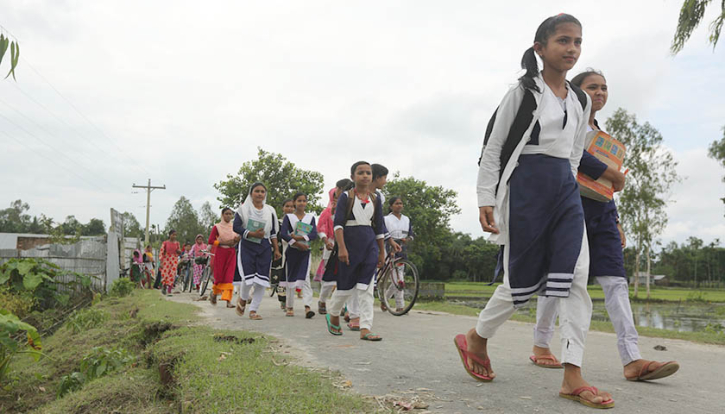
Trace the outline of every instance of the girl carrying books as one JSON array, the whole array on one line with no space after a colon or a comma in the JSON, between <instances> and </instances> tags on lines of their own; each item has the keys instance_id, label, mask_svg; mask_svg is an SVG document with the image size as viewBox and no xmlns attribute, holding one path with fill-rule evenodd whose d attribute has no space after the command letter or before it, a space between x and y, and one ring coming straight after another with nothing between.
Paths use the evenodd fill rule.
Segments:
<instances>
[{"instance_id":1,"label":"girl carrying books","mask_svg":"<svg viewBox=\"0 0 725 414\"><path fill-rule=\"evenodd\" d=\"M234 246L238 243L240 239L237 233L235 233L232 225L233 212L229 207L222 210L222 220L214 226L208 240L209 245L215 246L215 258L213 270L214 274L214 282L210 302L215 306L217 302L217 296L221 295L222 300L226 301L229 308L233 307L232 300L234 287L233 282L236 265Z\"/></svg>"},{"instance_id":2,"label":"girl carrying books","mask_svg":"<svg viewBox=\"0 0 725 414\"><path fill-rule=\"evenodd\" d=\"M338 249L339 270L337 277L337 287L330 300L330 310L326 317L328 332L334 335L343 335L339 324L340 314L345 302L351 295L353 290L357 290L360 309L360 340L379 341L383 338L371 332L373 319L373 305L374 275L376 267L381 267L385 259L384 246L384 230L381 200L376 196L372 187L372 170L370 164L364 161L358 161L351 168L351 177L355 184L354 189L340 195L335 213L334 224L335 237Z\"/></svg>"},{"instance_id":3,"label":"girl carrying books","mask_svg":"<svg viewBox=\"0 0 725 414\"><path fill-rule=\"evenodd\" d=\"M176 230L169 230L169 239L163 242L160 251L160 262L161 260L160 271L163 285L162 290L162 294L171 295L172 290L177 272L178 263L181 252L181 248L179 242L176 240L177 234Z\"/></svg>"},{"instance_id":4,"label":"girl carrying books","mask_svg":"<svg viewBox=\"0 0 725 414\"><path fill-rule=\"evenodd\" d=\"M295 290L302 291L306 319L312 318L315 314L311 309L313 294L310 282L310 269L311 265L310 242L318 237L314 215L305 211L307 204L307 196L303 193L297 193L292 197L295 208L293 213L285 215L280 231L280 237L289 244L286 253L285 280L280 281L280 285L286 286L286 305L287 309L286 316L294 316L294 308Z\"/></svg>"},{"instance_id":5,"label":"girl carrying books","mask_svg":"<svg viewBox=\"0 0 725 414\"><path fill-rule=\"evenodd\" d=\"M240 297L236 306L236 311L240 316L244 315L247 303L251 300L249 318L253 320L261 320L262 318L257 312L264 296L265 289L270 287L270 272L273 250L275 260L281 258L281 254L277 242L278 225L277 216L274 208L266 204L267 188L261 183L257 182L252 185L246 199L236 212L233 228L235 232L242 235L242 239L239 244L237 263L241 270L243 281ZM251 293L254 286L253 296Z\"/></svg>"},{"instance_id":6,"label":"girl carrying books","mask_svg":"<svg viewBox=\"0 0 725 414\"><path fill-rule=\"evenodd\" d=\"M638 335L632 313L629 296L629 287L624 267L623 249L626 245L626 239L619 222L615 201L603 202L583 197L581 198L585 219L590 255L589 275L594 277L601 286L605 296L605 306L618 338L617 345L624 371L625 378L634 381L643 381L659 379L672 375L680 368L676 361L659 362L642 359L638 345ZM557 301L550 297L541 297L537 302L537 321L534 331L534 341L533 354L530 359L535 365L545 367L560 367L559 362L548 347L554 332L554 327L557 316ZM571 83L578 86L588 94L592 100L592 109L588 122L589 138L593 138L600 129L595 117L598 111L604 107L608 98L608 88L606 80L601 72L589 69L571 79ZM612 182L615 191L619 191L624 187L625 177L620 171L607 165L588 152L584 150L578 171L596 180L602 177Z\"/></svg>"},{"instance_id":7,"label":"girl carrying books","mask_svg":"<svg viewBox=\"0 0 725 414\"><path fill-rule=\"evenodd\" d=\"M519 83L506 94L494 116L481 158L477 187L480 222L484 231L493 234L491 240L504 246L503 257L504 280L480 314L477 325L467 333L455 336L455 345L467 373L477 380L487 382L495 378L486 345L500 326L535 294L558 298L561 317L562 360L565 370L559 396L596 408L610 408L614 406L611 395L590 386L582 377L581 370L585 341L591 318L592 304L586 289L589 259L583 214L576 176L585 141L591 101L586 94L566 81L566 74L576 63L581 53L582 27L579 21L571 15L561 14L546 19L537 29L533 45L524 54L521 65L526 71ZM544 62L543 71L539 72L536 55Z\"/></svg>"}]
</instances>

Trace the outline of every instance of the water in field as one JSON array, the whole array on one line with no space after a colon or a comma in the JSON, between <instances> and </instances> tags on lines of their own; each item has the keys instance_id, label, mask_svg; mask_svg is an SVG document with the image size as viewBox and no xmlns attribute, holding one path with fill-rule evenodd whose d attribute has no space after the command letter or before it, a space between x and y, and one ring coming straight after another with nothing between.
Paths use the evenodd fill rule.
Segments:
<instances>
[{"instance_id":1,"label":"water in field","mask_svg":"<svg viewBox=\"0 0 725 414\"><path fill-rule=\"evenodd\" d=\"M714 304L660 303L653 304L634 302L631 305L636 326L687 332L699 332L709 330L722 331L725 326L725 304ZM600 321L610 321L603 301L594 301L593 306L593 312L592 319ZM449 300L449 302L482 309L487 301L469 300ZM518 312L535 316L536 308L534 300L527 307L520 310Z\"/></svg>"}]
</instances>

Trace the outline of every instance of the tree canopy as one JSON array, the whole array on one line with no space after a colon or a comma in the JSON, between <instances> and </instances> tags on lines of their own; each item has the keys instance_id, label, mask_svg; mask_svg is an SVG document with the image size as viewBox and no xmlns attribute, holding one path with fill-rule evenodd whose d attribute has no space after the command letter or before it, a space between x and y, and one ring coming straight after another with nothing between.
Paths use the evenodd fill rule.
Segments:
<instances>
[{"instance_id":1,"label":"tree canopy","mask_svg":"<svg viewBox=\"0 0 725 414\"><path fill-rule=\"evenodd\" d=\"M164 237L168 236L169 231L173 229L177 232L177 239L181 244L186 243L193 243L197 234L201 234L208 237L207 230L200 224L198 214L194 209L190 201L182 195L179 200L175 203L169 218L168 218L164 232Z\"/></svg>"},{"instance_id":2,"label":"tree canopy","mask_svg":"<svg viewBox=\"0 0 725 414\"><path fill-rule=\"evenodd\" d=\"M281 209L283 200L291 197L297 192L304 192L308 198L307 211L320 214L324 207L320 203L324 180L323 175L318 172L301 169L280 154L268 152L258 147L258 159L246 162L242 165L236 175L228 174L227 179L213 185L222 194L218 199L222 204L236 210L248 195L251 185L256 182L261 182L267 187L267 203L277 210L278 216L282 213Z\"/></svg>"},{"instance_id":3,"label":"tree canopy","mask_svg":"<svg viewBox=\"0 0 725 414\"><path fill-rule=\"evenodd\" d=\"M676 54L682 50L689 39L692 33L699 25L704 16L705 10L712 0L685 0L681 8L677 26L671 48L672 53ZM714 21L710 23L709 30L710 30L709 41L713 46L713 49L717 45L723 24L725 21L725 2L721 1L721 5L722 9L720 14Z\"/></svg>"}]
</instances>

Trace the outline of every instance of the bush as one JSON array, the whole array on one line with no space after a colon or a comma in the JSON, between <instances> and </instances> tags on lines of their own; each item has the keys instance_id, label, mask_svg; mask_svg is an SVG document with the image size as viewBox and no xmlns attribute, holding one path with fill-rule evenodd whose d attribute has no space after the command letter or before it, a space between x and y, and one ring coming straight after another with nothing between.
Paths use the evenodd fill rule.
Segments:
<instances>
[{"instance_id":1,"label":"bush","mask_svg":"<svg viewBox=\"0 0 725 414\"><path fill-rule=\"evenodd\" d=\"M127 278L120 278L115 280L112 285L109 294L112 296L123 297L128 295L133 292L137 284Z\"/></svg>"},{"instance_id":2,"label":"bush","mask_svg":"<svg viewBox=\"0 0 725 414\"><path fill-rule=\"evenodd\" d=\"M134 361L134 356L126 350L122 348L116 348L110 349L103 347L95 347L85 356L81 362L81 371L89 381L103 376L121 367L126 364Z\"/></svg>"},{"instance_id":3,"label":"bush","mask_svg":"<svg viewBox=\"0 0 725 414\"><path fill-rule=\"evenodd\" d=\"M107 320L108 320L108 314L103 310L95 308L90 308L82 310L76 311L71 315L65 325L75 333L78 333L84 330L95 328L99 326Z\"/></svg>"},{"instance_id":4,"label":"bush","mask_svg":"<svg viewBox=\"0 0 725 414\"><path fill-rule=\"evenodd\" d=\"M17 316L3 309L0 309L0 384L4 383L6 375L9 369L10 363L17 354L23 353L31 355L37 362L42 354L41 351L41 339L35 327L19 320ZM20 336L22 332L25 332L27 340L24 346L16 341L16 336Z\"/></svg>"},{"instance_id":5,"label":"bush","mask_svg":"<svg viewBox=\"0 0 725 414\"><path fill-rule=\"evenodd\" d=\"M58 389L56 394L57 398L61 398L68 393L81 389L85 381L85 377L82 373L78 372L74 372L68 375L62 376L58 386Z\"/></svg>"},{"instance_id":6,"label":"bush","mask_svg":"<svg viewBox=\"0 0 725 414\"><path fill-rule=\"evenodd\" d=\"M0 286L0 303L4 309L22 319L31 312L36 302L32 294L25 292L12 292L8 286Z\"/></svg>"}]
</instances>

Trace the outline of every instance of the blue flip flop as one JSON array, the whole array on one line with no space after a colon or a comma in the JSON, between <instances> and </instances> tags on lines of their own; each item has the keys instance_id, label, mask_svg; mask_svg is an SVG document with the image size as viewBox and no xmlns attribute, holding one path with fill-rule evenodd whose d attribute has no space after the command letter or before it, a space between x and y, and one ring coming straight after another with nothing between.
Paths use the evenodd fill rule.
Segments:
<instances>
[{"instance_id":1,"label":"blue flip flop","mask_svg":"<svg viewBox=\"0 0 725 414\"><path fill-rule=\"evenodd\" d=\"M327 324L328 332L333 335L338 336L342 335L342 332L340 326L334 325L331 323L329 314L326 314L325 320L326 319Z\"/></svg>"}]
</instances>

